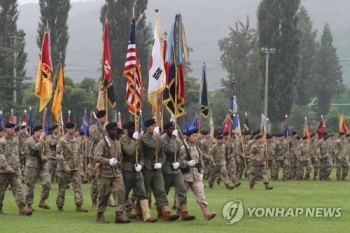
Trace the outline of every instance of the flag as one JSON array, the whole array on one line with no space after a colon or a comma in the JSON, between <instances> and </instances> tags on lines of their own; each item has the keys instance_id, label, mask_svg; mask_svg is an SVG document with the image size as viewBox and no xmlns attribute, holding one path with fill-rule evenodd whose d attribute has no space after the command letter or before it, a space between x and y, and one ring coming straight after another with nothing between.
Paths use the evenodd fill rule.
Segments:
<instances>
[{"instance_id":1,"label":"flag","mask_svg":"<svg viewBox=\"0 0 350 233\"><path fill-rule=\"evenodd\" d=\"M50 100L52 96L52 83L51 68L51 64L49 50L49 35L47 31L45 31L44 34L42 44L41 54L38 66L38 70L36 80L35 88L35 92L36 96L40 99L39 108L40 113L43 110Z\"/></svg>"},{"instance_id":2,"label":"flag","mask_svg":"<svg viewBox=\"0 0 350 233\"><path fill-rule=\"evenodd\" d=\"M144 132L145 128L142 115L142 111L140 111L139 118L139 130L140 134L142 132Z\"/></svg>"},{"instance_id":3,"label":"flag","mask_svg":"<svg viewBox=\"0 0 350 233\"><path fill-rule=\"evenodd\" d=\"M131 28L129 42L127 50L126 59L124 70L124 75L127 79L126 90L126 101L129 107L129 112L135 115L136 113L140 111L142 106L141 101L141 94L144 89L137 53L136 46L136 27L135 23L136 21L133 15L131 23Z\"/></svg>"},{"instance_id":4,"label":"flag","mask_svg":"<svg viewBox=\"0 0 350 233\"><path fill-rule=\"evenodd\" d=\"M88 119L86 109L84 112L81 128L81 132L82 130L86 136L88 133L89 127L88 123Z\"/></svg>"},{"instance_id":5,"label":"flag","mask_svg":"<svg viewBox=\"0 0 350 233\"><path fill-rule=\"evenodd\" d=\"M11 113L8 120L8 123L13 123L14 125L14 122L15 124L13 115L13 111L11 108Z\"/></svg>"},{"instance_id":6,"label":"flag","mask_svg":"<svg viewBox=\"0 0 350 233\"><path fill-rule=\"evenodd\" d=\"M31 109L29 112L28 122L28 126L30 129L30 133L31 131L31 130L34 126L33 118Z\"/></svg>"},{"instance_id":7,"label":"flag","mask_svg":"<svg viewBox=\"0 0 350 233\"><path fill-rule=\"evenodd\" d=\"M317 129L318 138L321 139L323 136L324 131L325 133L325 124L323 116L321 114L321 119L319 125Z\"/></svg>"},{"instance_id":8,"label":"flag","mask_svg":"<svg viewBox=\"0 0 350 233\"><path fill-rule=\"evenodd\" d=\"M310 131L309 131L307 118L305 115L304 121L304 125L303 136L311 137L310 136Z\"/></svg>"},{"instance_id":9,"label":"flag","mask_svg":"<svg viewBox=\"0 0 350 233\"><path fill-rule=\"evenodd\" d=\"M266 118L264 114L262 114L261 117L261 121L260 125L261 133L266 132Z\"/></svg>"},{"instance_id":10,"label":"flag","mask_svg":"<svg viewBox=\"0 0 350 233\"><path fill-rule=\"evenodd\" d=\"M224 125L223 129L223 133L228 132L229 132L231 123L231 120L230 115L227 115L222 125Z\"/></svg>"},{"instance_id":11,"label":"flag","mask_svg":"<svg viewBox=\"0 0 350 233\"><path fill-rule=\"evenodd\" d=\"M183 117L183 128L182 132L184 133L190 129L189 123L187 117L186 113Z\"/></svg>"},{"instance_id":12,"label":"flag","mask_svg":"<svg viewBox=\"0 0 350 233\"><path fill-rule=\"evenodd\" d=\"M238 112L238 108L236 100L236 83L235 79L232 79L231 85L232 91L232 96L230 102L230 110L231 122L231 126L232 132L236 133L237 132L241 130L239 128L238 130L239 125Z\"/></svg>"},{"instance_id":13,"label":"flag","mask_svg":"<svg viewBox=\"0 0 350 233\"><path fill-rule=\"evenodd\" d=\"M202 74L200 86L200 97L199 97L201 108L201 114L205 117L207 118L209 115L209 103L207 86L206 73L206 66L204 63L202 69Z\"/></svg>"},{"instance_id":14,"label":"flag","mask_svg":"<svg viewBox=\"0 0 350 233\"><path fill-rule=\"evenodd\" d=\"M246 112L245 115L245 122L243 126L243 132L250 132L250 128L248 119L247 114Z\"/></svg>"},{"instance_id":15,"label":"flag","mask_svg":"<svg viewBox=\"0 0 350 233\"><path fill-rule=\"evenodd\" d=\"M56 83L56 88L54 96L51 112L58 123L60 120L61 108L63 99L64 89L64 76L63 65L62 61L60 61L58 71L58 77Z\"/></svg>"},{"instance_id":16,"label":"flag","mask_svg":"<svg viewBox=\"0 0 350 233\"><path fill-rule=\"evenodd\" d=\"M70 117L71 111L69 109L68 114L67 122L71 122L71 115Z\"/></svg>"},{"instance_id":17,"label":"flag","mask_svg":"<svg viewBox=\"0 0 350 233\"><path fill-rule=\"evenodd\" d=\"M179 117L185 114L184 106L185 100L185 86L184 79L185 75L184 70L184 66L188 61L187 45L186 42L184 27L182 23L182 18L180 14L176 14L175 21L171 29L169 34L166 54L166 71L167 69L166 78L166 87L163 93L163 103L166 107L170 114L176 117ZM167 68L168 64L170 68Z\"/></svg>"},{"instance_id":18,"label":"flag","mask_svg":"<svg viewBox=\"0 0 350 233\"><path fill-rule=\"evenodd\" d=\"M117 125L118 128L122 129L122 121L120 112L118 112L118 116Z\"/></svg>"},{"instance_id":19,"label":"flag","mask_svg":"<svg viewBox=\"0 0 350 233\"><path fill-rule=\"evenodd\" d=\"M198 122L199 124L198 119L199 118L197 115L192 122L189 128L189 130L198 129Z\"/></svg>"},{"instance_id":20,"label":"flag","mask_svg":"<svg viewBox=\"0 0 350 233\"><path fill-rule=\"evenodd\" d=\"M214 138L215 126L213 120L212 114L211 113L210 120L210 135L212 139Z\"/></svg>"},{"instance_id":21,"label":"flag","mask_svg":"<svg viewBox=\"0 0 350 233\"><path fill-rule=\"evenodd\" d=\"M285 138L291 135L290 132L288 120L288 116L286 113L285 119L283 131L283 134Z\"/></svg>"},{"instance_id":22,"label":"flag","mask_svg":"<svg viewBox=\"0 0 350 233\"><path fill-rule=\"evenodd\" d=\"M25 113L23 117L21 126L27 126L28 124L28 120L26 112L26 111L25 109Z\"/></svg>"},{"instance_id":23,"label":"flag","mask_svg":"<svg viewBox=\"0 0 350 233\"><path fill-rule=\"evenodd\" d=\"M156 15L156 19L154 31L153 47L152 51L152 55L150 61L149 79L148 94L148 102L155 108L157 108L157 94L161 93L164 89L165 85L165 72L163 56L160 41L160 32L159 19L158 15Z\"/></svg>"},{"instance_id":24,"label":"flag","mask_svg":"<svg viewBox=\"0 0 350 233\"><path fill-rule=\"evenodd\" d=\"M47 110L45 110L44 121L43 130L44 128L45 135L49 135L50 131L49 133L49 121L48 114Z\"/></svg>"},{"instance_id":25,"label":"flag","mask_svg":"<svg viewBox=\"0 0 350 233\"><path fill-rule=\"evenodd\" d=\"M0 113L0 128L3 129L4 129L3 117L2 112L1 110Z\"/></svg>"},{"instance_id":26,"label":"flag","mask_svg":"<svg viewBox=\"0 0 350 233\"><path fill-rule=\"evenodd\" d=\"M98 110L102 110L107 108L106 101L106 97L111 107L115 107L116 106L116 102L114 92L112 78L112 72L110 51L109 38L108 21L106 21L104 25L103 42L102 69L102 75L100 83L100 87L99 91L97 104L96 109Z\"/></svg>"},{"instance_id":27,"label":"flag","mask_svg":"<svg viewBox=\"0 0 350 233\"><path fill-rule=\"evenodd\" d=\"M341 115L340 114L339 121L339 133L342 132L343 132L347 133L348 129L348 128L344 120L344 117Z\"/></svg>"}]
</instances>

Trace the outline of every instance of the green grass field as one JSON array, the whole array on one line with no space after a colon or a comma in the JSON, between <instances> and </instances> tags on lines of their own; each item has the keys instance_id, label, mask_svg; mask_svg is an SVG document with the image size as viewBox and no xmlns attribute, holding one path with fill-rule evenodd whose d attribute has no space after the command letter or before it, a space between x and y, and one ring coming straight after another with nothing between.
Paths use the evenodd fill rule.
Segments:
<instances>
[{"instance_id":1,"label":"green grass field","mask_svg":"<svg viewBox=\"0 0 350 233\"><path fill-rule=\"evenodd\" d=\"M91 208L91 202L89 196L89 184L83 185L83 189L85 202L84 206L90 210L88 213L75 213L75 208L72 189L67 190L66 195L65 213L58 213L55 203L57 184L52 184L51 193L47 203L52 208L48 210L39 209L37 205L40 197L40 184L36 184L35 201L33 206L36 210L33 215L29 217L18 216L18 210L15 204L11 191L6 192L3 210L9 215L0 216L0 232L10 233L15 232L48 232L52 233L59 232L124 232L177 232L182 231L194 233L199 232L218 232L276 232L349 232L350 228L349 222L350 218L350 182L336 181L334 177L334 169L331 177L333 181L271 181L270 184L275 188L271 191L265 191L261 181L255 186L256 190L249 190L248 180L244 178L240 187L230 191L226 190L223 184L219 186L215 185L213 189L205 189L207 200L209 204L209 209L217 213L217 217L210 221L205 221L192 193L188 194L188 205L189 213L197 217L194 221L186 222L179 221L169 222L159 221L153 224L133 221L129 224L114 224L114 210L109 207L105 214L106 219L113 223L103 225L96 223L95 212ZM300 208L323 207L342 208L341 217L326 218L322 217L307 218L303 216L286 218L250 217L246 208L255 208L253 207ZM244 205L245 214L242 220L232 225L227 225L221 212L223 207L227 202L233 200L241 200ZM156 208L152 206L152 216L156 216ZM172 205L173 189L168 199Z\"/></svg>"}]
</instances>

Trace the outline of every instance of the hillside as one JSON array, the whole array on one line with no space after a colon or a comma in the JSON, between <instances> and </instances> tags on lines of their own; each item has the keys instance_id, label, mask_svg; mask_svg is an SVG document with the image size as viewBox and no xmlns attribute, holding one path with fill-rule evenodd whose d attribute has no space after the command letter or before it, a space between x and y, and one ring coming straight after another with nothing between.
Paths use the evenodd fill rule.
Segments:
<instances>
[{"instance_id":1,"label":"hillside","mask_svg":"<svg viewBox=\"0 0 350 233\"><path fill-rule=\"evenodd\" d=\"M228 27L233 27L238 20L245 21L246 16L249 15L252 27L256 27L256 9L261 0L222 0L218 1L210 0L174 0L170 1L158 0L149 0L148 8L146 13L149 22L154 25L154 8L160 8L161 31L169 30L173 21L175 13L179 12L183 15L188 44L195 51L189 55L194 77L200 77L201 65L204 61L207 65L209 84L212 89L220 86L220 79L226 76L226 72L222 69L220 61L220 52L218 46L218 40L227 36L229 32ZM98 77L99 62L101 57L102 43L101 39L102 31L102 26L99 20L101 6L104 4L104 0L73 3L68 21L70 37L68 48L66 64L66 75L78 82L85 77ZM350 31L349 18L350 1L336 0L331 1L325 0L301 0L302 4L306 7L314 24L314 28L318 30L319 37L324 25L328 21L334 38L334 46L338 48L338 55L343 66L343 76L345 84L350 86ZM37 4L25 4L20 6L19 27L25 30L27 43L26 49L28 53L27 72L28 76L35 76L39 50L36 44L37 28L39 16L39 8Z\"/></svg>"}]
</instances>

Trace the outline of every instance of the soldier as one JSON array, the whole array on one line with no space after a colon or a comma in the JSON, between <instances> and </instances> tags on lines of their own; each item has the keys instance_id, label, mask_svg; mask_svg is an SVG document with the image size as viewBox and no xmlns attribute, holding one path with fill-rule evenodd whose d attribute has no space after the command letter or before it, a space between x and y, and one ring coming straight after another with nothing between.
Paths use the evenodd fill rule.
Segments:
<instances>
[{"instance_id":1,"label":"soldier","mask_svg":"<svg viewBox=\"0 0 350 233\"><path fill-rule=\"evenodd\" d=\"M310 149L311 163L314 170L313 179L313 180L317 180L317 178L319 171L319 160L318 156L316 152L317 142L317 140L314 133L313 132L310 136L310 146L309 144Z\"/></svg>"},{"instance_id":2,"label":"soldier","mask_svg":"<svg viewBox=\"0 0 350 233\"><path fill-rule=\"evenodd\" d=\"M295 179L296 173L296 159L298 152L297 153L298 143L298 136L296 131L292 131L290 140L289 141L289 148L290 166L290 173L291 173L289 178L291 179Z\"/></svg>"},{"instance_id":3,"label":"soldier","mask_svg":"<svg viewBox=\"0 0 350 233\"><path fill-rule=\"evenodd\" d=\"M56 147L56 156L58 160L57 169L57 176L58 188L56 202L57 207L59 212L63 212L63 208L65 200L65 194L66 188L69 182L73 182L72 183L74 194L74 198L77 212L88 212L88 210L82 207L83 203L83 195L81 191L81 186L80 173L79 171L81 163L80 162L80 158L78 152L78 142L74 136L75 132L75 123L69 122L65 124L66 130L66 134L61 138L59 140Z\"/></svg>"},{"instance_id":4,"label":"soldier","mask_svg":"<svg viewBox=\"0 0 350 233\"><path fill-rule=\"evenodd\" d=\"M201 133L203 136L203 138L200 142L200 148L203 154L204 173L204 179L208 179L209 177L209 162L208 157L211 143L210 140L210 136L208 131L204 130L202 130Z\"/></svg>"},{"instance_id":5,"label":"soldier","mask_svg":"<svg viewBox=\"0 0 350 233\"><path fill-rule=\"evenodd\" d=\"M214 181L219 173L226 187L226 189L231 190L235 188L228 183L230 183L227 170L226 169L225 147L223 143L223 136L221 135L217 135L216 138L216 144L212 146L210 150L209 155L211 161L211 165L213 168L212 172L210 175L208 183L209 183L209 188L213 188Z\"/></svg>"},{"instance_id":6,"label":"soldier","mask_svg":"<svg viewBox=\"0 0 350 233\"><path fill-rule=\"evenodd\" d=\"M161 136L162 141L162 145L165 151L166 159L162 167L162 171L164 179L165 191L167 195L171 187L173 186L175 190L176 194L176 198L178 202L176 206L181 217L181 220L187 221L194 220L196 216L189 215L187 207L187 195L182 174L179 168L180 150L180 143L176 139L178 132L175 128L173 122L165 123L163 128L166 133Z\"/></svg>"},{"instance_id":7,"label":"soldier","mask_svg":"<svg viewBox=\"0 0 350 233\"><path fill-rule=\"evenodd\" d=\"M95 162L101 165L99 177L97 177L98 189L98 197L97 218L97 222L102 223L109 223L105 219L103 214L107 207L109 198L111 194L114 196L115 204L115 223L130 223L130 219L129 219L124 216L125 202L125 188L122 173L122 155L121 146L120 142L116 139L117 133L117 122L109 122L105 128L107 132L108 138L100 141L97 145L95 149Z\"/></svg>"},{"instance_id":8,"label":"soldier","mask_svg":"<svg viewBox=\"0 0 350 233\"><path fill-rule=\"evenodd\" d=\"M269 181L267 175L266 163L265 150L265 146L263 143L262 135L257 135L256 137L257 143L253 144L250 149L249 151L249 155L251 160L251 168L249 176L250 190L254 190L255 180L259 178L259 174L261 174L263 178L264 185L266 190L271 190L274 188L269 186Z\"/></svg>"},{"instance_id":9,"label":"soldier","mask_svg":"<svg viewBox=\"0 0 350 233\"><path fill-rule=\"evenodd\" d=\"M80 170L81 182L84 184L88 183L88 181L85 177L84 169L85 171L84 164L84 160L86 149L85 151L86 142L85 144L86 137L84 132L83 131L79 131L79 135L80 136L76 137L79 145L79 154L81 166L80 164Z\"/></svg>"},{"instance_id":10,"label":"soldier","mask_svg":"<svg viewBox=\"0 0 350 233\"><path fill-rule=\"evenodd\" d=\"M248 131L244 131L242 134L242 140L237 146L235 152L235 157L236 165L237 175L239 179L242 179L243 172L247 173L246 168L247 170L247 164L245 154L247 146L251 136L251 133Z\"/></svg>"},{"instance_id":11,"label":"soldier","mask_svg":"<svg viewBox=\"0 0 350 233\"><path fill-rule=\"evenodd\" d=\"M164 149L162 146L161 138L157 135L154 135L154 131L160 131L155 129L156 127L156 123L154 119L148 119L144 124L148 131L140 136L140 149L144 156L145 164L142 171L144 178L145 186L145 190L149 190L151 186L151 188L155 198L157 204L158 218L161 218L166 221L173 221L178 219L180 215L171 215L167 197L165 191L163 173L162 175L161 169L162 165L165 161L165 156Z\"/></svg>"},{"instance_id":12,"label":"soldier","mask_svg":"<svg viewBox=\"0 0 350 233\"><path fill-rule=\"evenodd\" d=\"M91 146L89 150L89 159L88 168L90 180L91 181L90 188L90 194L92 202L92 208L96 209L97 205L98 192L97 187L97 182L95 174L95 168L94 151L96 146L98 142L102 140L103 138L102 134L99 132L97 124L99 124L103 126L107 121L106 112L105 110L101 110L96 113L97 121L96 123L90 126L89 130L89 134L91 138Z\"/></svg>"},{"instance_id":13,"label":"soldier","mask_svg":"<svg viewBox=\"0 0 350 233\"><path fill-rule=\"evenodd\" d=\"M297 162L297 168L296 179L298 180L302 180L303 178L304 171L304 167L306 167L306 173L304 179L304 180L308 180L310 179L310 175L312 168L311 164L310 147L308 143L308 138L307 136L303 136L302 139L302 141L298 147Z\"/></svg>"},{"instance_id":14,"label":"soldier","mask_svg":"<svg viewBox=\"0 0 350 233\"><path fill-rule=\"evenodd\" d=\"M18 136L19 143L20 157L21 171L21 175L24 176L25 167L27 154L26 145L26 141L30 136L27 132L27 127L24 125L23 124L20 128L20 133Z\"/></svg>"},{"instance_id":15,"label":"soldier","mask_svg":"<svg viewBox=\"0 0 350 233\"><path fill-rule=\"evenodd\" d=\"M318 144L317 142L316 152L320 160L320 180L325 180L329 181L331 180L329 177L331 172L332 166L332 160L329 153L331 144L327 139L328 139L328 135L327 132L324 132L323 134L323 138L319 140Z\"/></svg>"},{"instance_id":16,"label":"soldier","mask_svg":"<svg viewBox=\"0 0 350 233\"><path fill-rule=\"evenodd\" d=\"M277 139L275 143L274 150L274 162L275 160L274 166L271 172L272 179L274 180L278 180L279 169L282 168L283 170L283 176L282 180L286 181L288 178L289 170L288 172L289 164L287 157L288 150L287 149L287 145L284 141L284 137L283 133L281 133L277 135Z\"/></svg>"},{"instance_id":17,"label":"soldier","mask_svg":"<svg viewBox=\"0 0 350 233\"><path fill-rule=\"evenodd\" d=\"M46 165L51 177L51 182L52 182L56 172L57 164L56 149L57 143L61 136L60 134L60 130L57 124L51 127L52 134L48 135L46 138L46 143L48 144L49 148L48 161Z\"/></svg>"},{"instance_id":18,"label":"soldier","mask_svg":"<svg viewBox=\"0 0 350 233\"><path fill-rule=\"evenodd\" d=\"M45 132L43 132L41 125L38 125L33 128L34 135L27 139L26 143L28 147L29 153L27 160L26 167L24 175L24 183L27 185L26 194L27 209L33 212L32 206L34 197L34 193L35 185L38 179L39 179L42 186L41 197L38 207L45 209L51 209L44 201L49 197L49 193L51 188L51 178L49 172L46 167L47 157L45 154L46 143L45 140Z\"/></svg>"},{"instance_id":19,"label":"soldier","mask_svg":"<svg viewBox=\"0 0 350 233\"><path fill-rule=\"evenodd\" d=\"M345 132L341 132L338 140L337 141L337 150L339 151L338 155L336 159L336 165L337 169L336 173L336 177L339 182L340 178L341 180L346 181L346 177L348 176L349 166L349 157L350 149L349 145L350 139L350 134L346 134L346 140L345 137Z\"/></svg>"},{"instance_id":20,"label":"soldier","mask_svg":"<svg viewBox=\"0 0 350 233\"><path fill-rule=\"evenodd\" d=\"M232 181L235 187L239 187L241 184L241 183L237 177L236 165L235 156L235 151L238 144L236 143L234 138L232 139L229 137L228 137L225 144L225 151L226 167L228 174L229 179Z\"/></svg>"},{"instance_id":21,"label":"soldier","mask_svg":"<svg viewBox=\"0 0 350 233\"><path fill-rule=\"evenodd\" d=\"M11 185L14 198L16 203L19 208L19 215L32 215L32 210L28 210L25 208L26 204L25 197L23 192L22 185L20 178L21 174L20 167L21 165L19 159L19 143L16 139L14 130L15 124L7 123L5 126L5 136L0 139L0 215L7 215L3 210L3 203L7 186Z\"/></svg>"},{"instance_id":22,"label":"soldier","mask_svg":"<svg viewBox=\"0 0 350 233\"><path fill-rule=\"evenodd\" d=\"M144 164L144 160L142 151L138 151L140 142L139 139L139 133L136 131L135 133L135 123L131 121L123 125L123 129L127 129L127 134L124 134L120 139L121 146L122 150L123 160L123 176L125 187L125 201L129 200L129 194L132 189L137 197L136 212L136 220L139 221L152 222L156 222L158 219L151 217L149 207L149 205L145 188L144 179L143 175L141 171ZM134 218L131 214L132 205L128 204L126 207L126 213L128 218Z\"/></svg>"},{"instance_id":23,"label":"soldier","mask_svg":"<svg viewBox=\"0 0 350 233\"><path fill-rule=\"evenodd\" d=\"M181 146L180 164L180 168L182 168L182 173L185 185L185 190L191 189L198 203L202 210L203 214L205 220L211 220L216 216L216 212L210 212L208 209L208 204L206 200L204 192L203 177L203 166L202 155L200 149L196 145L197 135L198 129L194 129L186 131L187 143Z\"/></svg>"},{"instance_id":24,"label":"soldier","mask_svg":"<svg viewBox=\"0 0 350 233\"><path fill-rule=\"evenodd\" d=\"M267 162L268 169L270 172L271 178L272 176L271 170L272 170L274 166L274 156L275 158L274 151L274 143L273 136L269 134L267 134L266 137L267 143L266 148L267 146L267 153L266 155L268 159Z\"/></svg>"}]
</instances>

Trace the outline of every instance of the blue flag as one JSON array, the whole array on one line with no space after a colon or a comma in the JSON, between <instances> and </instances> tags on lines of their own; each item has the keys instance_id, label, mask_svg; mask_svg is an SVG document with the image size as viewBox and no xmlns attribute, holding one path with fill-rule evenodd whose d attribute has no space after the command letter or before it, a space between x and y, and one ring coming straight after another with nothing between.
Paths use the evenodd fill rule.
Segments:
<instances>
[{"instance_id":1,"label":"blue flag","mask_svg":"<svg viewBox=\"0 0 350 233\"><path fill-rule=\"evenodd\" d=\"M189 126L189 130L198 129L198 117L196 116L193 121L190 127Z\"/></svg>"},{"instance_id":2,"label":"blue flag","mask_svg":"<svg viewBox=\"0 0 350 233\"><path fill-rule=\"evenodd\" d=\"M44 119L44 124L43 128L45 133L45 135L49 135L49 120L47 111L46 111Z\"/></svg>"},{"instance_id":3,"label":"blue flag","mask_svg":"<svg viewBox=\"0 0 350 233\"><path fill-rule=\"evenodd\" d=\"M3 129L4 129L3 118L2 114L1 116L0 114L0 128Z\"/></svg>"},{"instance_id":4,"label":"blue flag","mask_svg":"<svg viewBox=\"0 0 350 233\"><path fill-rule=\"evenodd\" d=\"M189 130L190 129L187 117L187 115L184 115L183 122L183 130L182 131L183 133Z\"/></svg>"},{"instance_id":5,"label":"blue flag","mask_svg":"<svg viewBox=\"0 0 350 233\"><path fill-rule=\"evenodd\" d=\"M88 122L88 118L87 113L85 110L82 123L81 127L81 131L83 131L86 136L88 133L89 127Z\"/></svg>"},{"instance_id":6,"label":"blue flag","mask_svg":"<svg viewBox=\"0 0 350 233\"><path fill-rule=\"evenodd\" d=\"M287 114L285 120L284 125L283 134L285 138L291 135L290 132L288 120L288 117Z\"/></svg>"},{"instance_id":7,"label":"blue flag","mask_svg":"<svg viewBox=\"0 0 350 233\"><path fill-rule=\"evenodd\" d=\"M235 79L233 79L231 84L232 90L232 95L230 103L230 110L232 125L231 130L232 128L232 132L235 132L240 130L239 127L238 111L238 107L236 101L236 83Z\"/></svg>"}]
</instances>

